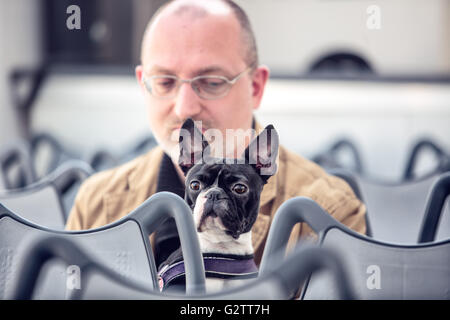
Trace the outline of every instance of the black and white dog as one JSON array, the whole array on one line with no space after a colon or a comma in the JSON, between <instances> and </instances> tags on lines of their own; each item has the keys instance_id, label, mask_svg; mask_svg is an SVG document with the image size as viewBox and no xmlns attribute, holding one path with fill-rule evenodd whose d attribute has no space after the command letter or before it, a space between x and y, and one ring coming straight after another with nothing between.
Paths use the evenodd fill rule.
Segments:
<instances>
[{"instance_id":1,"label":"black and white dog","mask_svg":"<svg viewBox=\"0 0 450 320\"><path fill-rule=\"evenodd\" d=\"M259 211L260 196L264 186L270 177L276 173L276 159L278 152L278 135L272 125L267 126L249 145L240 159L223 159L211 157L210 146L192 120L188 119L181 128L179 141L180 151L179 164L185 175L185 200L192 209L201 249L203 254L206 276L206 287L208 292L219 290L240 283L237 279L243 279L257 276L257 268L253 259L254 250L252 245L251 230ZM166 288L171 285L184 285L184 267L180 248L170 256L160 268L160 288Z\"/></svg>"}]
</instances>

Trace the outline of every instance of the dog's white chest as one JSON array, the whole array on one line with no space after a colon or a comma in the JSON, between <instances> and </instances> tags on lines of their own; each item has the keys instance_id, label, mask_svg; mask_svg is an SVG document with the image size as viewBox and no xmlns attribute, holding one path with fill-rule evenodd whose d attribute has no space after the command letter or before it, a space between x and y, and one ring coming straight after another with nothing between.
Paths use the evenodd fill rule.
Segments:
<instances>
[{"instance_id":1,"label":"dog's white chest","mask_svg":"<svg viewBox=\"0 0 450 320\"><path fill-rule=\"evenodd\" d=\"M250 279L237 279L233 280L227 279L211 278L207 277L205 281L206 289L207 293L211 293L220 291L231 288L237 287L242 285L246 282L250 281Z\"/></svg>"}]
</instances>

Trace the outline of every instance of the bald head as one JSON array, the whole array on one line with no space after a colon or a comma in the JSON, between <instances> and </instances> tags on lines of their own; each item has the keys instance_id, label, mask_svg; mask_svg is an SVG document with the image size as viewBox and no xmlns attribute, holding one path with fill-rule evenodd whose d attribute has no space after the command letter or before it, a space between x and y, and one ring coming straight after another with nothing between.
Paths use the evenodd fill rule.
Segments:
<instances>
[{"instance_id":1,"label":"bald head","mask_svg":"<svg viewBox=\"0 0 450 320\"><path fill-rule=\"evenodd\" d=\"M152 34L157 29L158 25L169 19L176 19L182 16L186 17L192 21L208 17L230 17L235 20L239 28L238 33L241 43L242 58L248 66L256 67L259 64L257 52L256 41L248 18L245 12L236 4L232 1L228 0L172 0L159 8L147 25L143 38L141 48L141 64L145 63L146 52L150 46Z\"/></svg>"}]
</instances>

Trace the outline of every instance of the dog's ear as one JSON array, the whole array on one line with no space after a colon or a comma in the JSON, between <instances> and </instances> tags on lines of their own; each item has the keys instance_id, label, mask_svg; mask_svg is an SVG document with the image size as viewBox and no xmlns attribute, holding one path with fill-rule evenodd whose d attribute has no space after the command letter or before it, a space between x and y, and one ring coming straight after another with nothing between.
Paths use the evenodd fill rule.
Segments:
<instances>
[{"instance_id":1,"label":"dog's ear","mask_svg":"<svg viewBox=\"0 0 450 320\"><path fill-rule=\"evenodd\" d=\"M273 125L268 125L249 145L245 151L244 155L245 159L245 163L250 164L261 177L266 184L269 178L276 173L277 169L276 161L278 153L279 139L277 131L274 129Z\"/></svg>"},{"instance_id":2,"label":"dog's ear","mask_svg":"<svg viewBox=\"0 0 450 320\"><path fill-rule=\"evenodd\" d=\"M180 130L179 141L180 151L178 163L185 175L196 164L202 162L204 156L208 156L209 146L207 141L201 132L196 126L193 120L189 118L183 124Z\"/></svg>"}]
</instances>

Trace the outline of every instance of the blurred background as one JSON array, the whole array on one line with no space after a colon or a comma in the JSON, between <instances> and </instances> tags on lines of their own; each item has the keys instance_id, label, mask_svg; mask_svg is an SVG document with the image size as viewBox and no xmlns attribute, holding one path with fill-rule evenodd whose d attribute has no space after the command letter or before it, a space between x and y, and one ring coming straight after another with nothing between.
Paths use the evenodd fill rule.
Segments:
<instances>
[{"instance_id":1,"label":"blurred background","mask_svg":"<svg viewBox=\"0 0 450 320\"><path fill-rule=\"evenodd\" d=\"M450 0L379 0L375 1L335 0L241 0L237 2L247 11L257 37L260 61L271 69L271 76L257 118L263 124L273 123L279 132L281 142L293 151L327 166L342 166L351 168L368 177L388 181L399 181L403 178L413 147L420 142L429 148L415 163L416 175L426 174L446 164L441 156L450 154ZM145 108L139 87L134 77L134 68L139 62L140 44L144 29L151 16L165 0L1 0L0 5L0 153L20 145L30 154L37 176L44 176L65 159L76 158L86 160L98 171L123 162L153 146ZM80 12L80 28L68 29L72 14Z\"/></svg>"}]
</instances>

